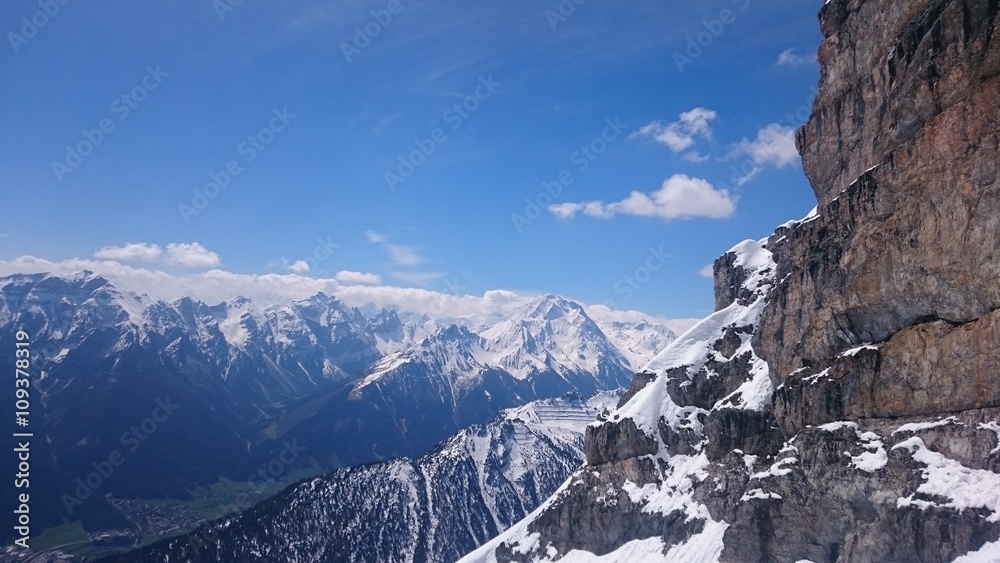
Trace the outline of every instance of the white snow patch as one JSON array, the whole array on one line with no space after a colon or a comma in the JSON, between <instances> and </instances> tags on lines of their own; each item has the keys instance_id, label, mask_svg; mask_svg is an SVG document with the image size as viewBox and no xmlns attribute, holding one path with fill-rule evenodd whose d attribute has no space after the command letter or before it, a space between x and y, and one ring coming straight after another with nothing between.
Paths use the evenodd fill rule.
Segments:
<instances>
[{"instance_id":1,"label":"white snow patch","mask_svg":"<svg viewBox=\"0 0 1000 563\"><path fill-rule=\"evenodd\" d=\"M996 421L992 421L988 423L983 423L979 424L978 428L986 430L991 430L996 434L998 445L990 451L990 454L994 454L1000 452L1000 425Z\"/></svg>"},{"instance_id":2,"label":"white snow patch","mask_svg":"<svg viewBox=\"0 0 1000 563\"><path fill-rule=\"evenodd\" d=\"M513 549L514 553L525 555L531 552L539 546L541 534L536 532L529 535Z\"/></svg>"},{"instance_id":3,"label":"white snow patch","mask_svg":"<svg viewBox=\"0 0 1000 563\"><path fill-rule=\"evenodd\" d=\"M724 547L723 540L724 533L729 526L727 523L707 520L702 531L694 535L684 542L674 545L665 553L666 546L661 538L657 537L627 542L613 552L600 556L585 551L575 550L571 551L558 561L562 563L632 563L636 562L661 563L709 563L718 561ZM552 558L545 558L540 563L552 562Z\"/></svg>"},{"instance_id":4,"label":"white snow patch","mask_svg":"<svg viewBox=\"0 0 1000 563\"><path fill-rule=\"evenodd\" d=\"M776 493L766 492L759 488L748 491L741 497L741 501L746 501L756 499L768 500L772 499L781 501L782 497Z\"/></svg>"},{"instance_id":5,"label":"white snow patch","mask_svg":"<svg viewBox=\"0 0 1000 563\"><path fill-rule=\"evenodd\" d=\"M751 475L750 480L762 479L777 476L783 476L791 473L792 469L784 466L787 464L791 464L798 463L798 459L794 457L786 457L772 464L768 470Z\"/></svg>"},{"instance_id":6,"label":"white snow patch","mask_svg":"<svg viewBox=\"0 0 1000 563\"><path fill-rule=\"evenodd\" d=\"M774 388L769 375L769 370L766 362L753 354L749 378L732 393L719 401L713 406L713 410L725 407L732 407L745 410L762 411L770 405ZM742 353L738 350L736 355Z\"/></svg>"},{"instance_id":7,"label":"white snow patch","mask_svg":"<svg viewBox=\"0 0 1000 563\"><path fill-rule=\"evenodd\" d=\"M802 381L811 385L816 383L820 380L828 376L831 368L827 368L822 371L816 374L809 376L805 377Z\"/></svg>"},{"instance_id":8,"label":"white snow patch","mask_svg":"<svg viewBox=\"0 0 1000 563\"><path fill-rule=\"evenodd\" d=\"M694 456L675 455L668 460L669 468L665 479L661 484L650 483L641 487L627 480L622 488L634 504L641 505L643 513L656 513L668 515L676 511L683 511L687 516L687 521L694 519L710 519L707 507L693 500L694 485L708 477L707 469L709 462L705 453Z\"/></svg>"},{"instance_id":9,"label":"white snow patch","mask_svg":"<svg viewBox=\"0 0 1000 563\"><path fill-rule=\"evenodd\" d=\"M860 470L871 473L884 467L887 462L887 454L880 436L872 432L861 432L857 423L846 421L837 421L819 426L817 429L828 432L834 432L844 428L853 429L861 442L861 446L865 451L856 456L851 456L850 452L843 453L852 458L851 465Z\"/></svg>"},{"instance_id":10,"label":"white snow patch","mask_svg":"<svg viewBox=\"0 0 1000 563\"><path fill-rule=\"evenodd\" d=\"M562 563L629 563L633 562L666 563L671 561L663 552L666 547L662 539L658 537L648 538L649 539L635 540L626 543L614 551L602 556L598 556L586 551L576 550L571 551L558 561ZM554 560L547 557L538 563L548 563Z\"/></svg>"},{"instance_id":11,"label":"white snow patch","mask_svg":"<svg viewBox=\"0 0 1000 563\"><path fill-rule=\"evenodd\" d=\"M862 446L870 451L865 451L856 456L852 456L852 465L858 469L870 473L882 468L887 464L887 453L882 442L878 440L871 440Z\"/></svg>"},{"instance_id":12,"label":"white snow patch","mask_svg":"<svg viewBox=\"0 0 1000 563\"><path fill-rule=\"evenodd\" d=\"M951 424L964 425L956 417L952 416L934 422L912 423L904 424L892 432L893 435L900 433L909 432L911 433L921 431Z\"/></svg>"},{"instance_id":13,"label":"white snow patch","mask_svg":"<svg viewBox=\"0 0 1000 563\"><path fill-rule=\"evenodd\" d=\"M917 493L948 498L948 502L942 504L913 498L913 495L897 499L897 507L916 506L922 509L932 506L949 508L959 511L969 508L985 508L993 513L987 517L987 522L1000 522L1000 475L990 471L968 468L957 462L927 448L922 439L913 437L896 445L891 449L905 449L912 455L913 459L925 465L922 475L925 482L917 489Z\"/></svg>"},{"instance_id":14,"label":"white snow patch","mask_svg":"<svg viewBox=\"0 0 1000 563\"><path fill-rule=\"evenodd\" d=\"M970 552L955 559L952 563L996 563L1000 562L1000 540L994 542L986 543L979 549L974 552Z\"/></svg>"},{"instance_id":15,"label":"white snow patch","mask_svg":"<svg viewBox=\"0 0 1000 563\"><path fill-rule=\"evenodd\" d=\"M701 532L691 537L687 541L672 547L665 556L667 561L674 563L706 563L718 561L724 548L723 538L725 531L729 528L729 523L708 520Z\"/></svg>"},{"instance_id":16,"label":"white snow patch","mask_svg":"<svg viewBox=\"0 0 1000 563\"><path fill-rule=\"evenodd\" d=\"M857 347L853 348L843 352L838 356L842 357L852 357L864 350L878 350L880 346L872 344L864 344Z\"/></svg>"},{"instance_id":17,"label":"white snow patch","mask_svg":"<svg viewBox=\"0 0 1000 563\"><path fill-rule=\"evenodd\" d=\"M819 426L818 429L828 432L834 432L843 428L851 428L857 431L859 427L856 423L847 421L836 421Z\"/></svg>"}]
</instances>

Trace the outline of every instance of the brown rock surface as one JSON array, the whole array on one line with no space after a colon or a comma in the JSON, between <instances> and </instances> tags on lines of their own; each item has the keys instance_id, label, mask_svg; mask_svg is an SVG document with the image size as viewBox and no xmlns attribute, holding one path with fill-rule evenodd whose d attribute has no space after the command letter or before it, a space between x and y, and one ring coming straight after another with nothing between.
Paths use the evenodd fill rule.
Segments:
<instances>
[{"instance_id":1,"label":"brown rock surface","mask_svg":"<svg viewBox=\"0 0 1000 563\"><path fill-rule=\"evenodd\" d=\"M837 354L862 342L884 342L907 327L936 320L968 324L1000 307L1000 185L997 174L1000 149L1000 50L995 40L997 13L996 2L931 0L894 4L840 0L825 5L822 16L825 38L820 52L823 74L814 113L797 137L804 165L821 205L819 217L791 232L775 251L781 279L756 337L778 383L800 367L828 365ZM959 410L968 402L961 396L974 393L973 380L959 378L951 402L918 394L899 414ZM907 353L901 342L883 350L884 362L894 363L893 355ZM999 386L1000 374L982 374ZM911 364L914 369L932 369L931 363Z\"/></svg>"}]
</instances>

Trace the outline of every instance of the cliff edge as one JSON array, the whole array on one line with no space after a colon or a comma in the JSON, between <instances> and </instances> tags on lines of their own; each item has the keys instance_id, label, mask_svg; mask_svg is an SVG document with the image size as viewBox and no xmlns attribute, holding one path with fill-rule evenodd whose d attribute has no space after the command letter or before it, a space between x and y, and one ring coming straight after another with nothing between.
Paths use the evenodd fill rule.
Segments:
<instances>
[{"instance_id":1,"label":"cliff edge","mask_svg":"<svg viewBox=\"0 0 1000 563\"><path fill-rule=\"evenodd\" d=\"M996 0L919 0L891 3L868 0L829 0L821 9L820 86L810 119L797 135L797 143L820 206L808 218L783 226L766 240L742 242L715 263L716 312L681 336L637 375L618 407L587 429L587 463L533 514L463 560L469 561L612 561L796 561L829 562L1000 561L1000 227L1000 51Z\"/></svg>"}]
</instances>

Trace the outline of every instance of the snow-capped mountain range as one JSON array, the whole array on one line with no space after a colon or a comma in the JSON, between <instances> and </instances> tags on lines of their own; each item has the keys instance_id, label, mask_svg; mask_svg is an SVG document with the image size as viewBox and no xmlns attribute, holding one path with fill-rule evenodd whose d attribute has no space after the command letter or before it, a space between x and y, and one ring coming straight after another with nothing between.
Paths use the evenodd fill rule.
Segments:
<instances>
[{"instance_id":1,"label":"snow-capped mountain range","mask_svg":"<svg viewBox=\"0 0 1000 563\"><path fill-rule=\"evenodd\" d=\"M117 559L121 561L213 561L226 560L451 562L532 511L583 461L583 432L601 411L613 406L619 393L601 393L586 401L575 395L533 402L521 407L504 410L488 424L467 427L417 459L404 458L338 471L302 482L243 513L211 522L190 534L164 541Z\"/></svg>"},{"instance_id":2,"label":"snow-capped mountain range","mask_svg":"<svg viewBox=\"0 0 1000 563\"><path fill-rule=\"evenodd\" d=\"M484 423L501 410L570 392L587 394L628 385L637 361L648 359L674 337L668 328L645 321L594 321L582 306L557 296L543 295L500 322L468 318L459 323L409 312L365 307L365 313L323 293L289 303L262 307L241 296L212 306L186 297L169 302L120 289L101 276L86 272L72 276L16 275L0 278L0 345L13 349L14 333L22 328L31 335L34 403L31 429L47 437L38 450L37 468L51 486L38 497L39 527L82 516L88 529L121 522L118 514L103 504L103 496L189 498L191 487L215 483L221 476L240 481L295 442L307 451L282 473L301 467L331 469L404 455L417 456L466 425ZM178 406L127 458L127 463L68 515L63 497L112 452L123 449L122 434L152 416L159 402L167 399ZM4 402L0 415L13 407Z\"/></svg>"}]
</instances>

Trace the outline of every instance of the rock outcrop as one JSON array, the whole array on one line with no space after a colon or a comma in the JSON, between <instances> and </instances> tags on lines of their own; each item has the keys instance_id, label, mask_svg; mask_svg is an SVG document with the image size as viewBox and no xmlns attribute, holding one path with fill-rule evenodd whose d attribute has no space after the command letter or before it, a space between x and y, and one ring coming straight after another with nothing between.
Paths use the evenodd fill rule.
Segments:
<instances>
[{"instance_id":1,"label":"rock outcrop","mask_svg":"<svg viewBox=\"0 0 1000 563\"><path fill-rule=\"evenodd\" d=\"M1000 41L997 0L916 0L904 3L829 0L822 6L821 84L811 117L796 139L819 203L817 211L758 242L745 241L715 262L716 312L676 340L640 373L618 407L587 430L587 464L535 513L468 557L468 561L571 561L606 555L602 561L797 561L832 562L1000 561L1000 235Z\"/></svg>"}]
</instances>

